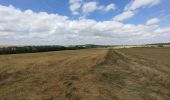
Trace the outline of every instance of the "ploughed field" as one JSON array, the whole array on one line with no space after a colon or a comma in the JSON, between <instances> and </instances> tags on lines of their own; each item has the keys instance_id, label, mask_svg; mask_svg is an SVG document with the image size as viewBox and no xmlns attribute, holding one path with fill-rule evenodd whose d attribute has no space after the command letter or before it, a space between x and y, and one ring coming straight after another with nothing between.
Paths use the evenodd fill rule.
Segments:
<instances>
[{"instance_id":1,"label":"ploughed field","mask_svg":"<svg viewBox=\"0 0 170 100\"><path fill-rule=\"evenodd\" d=\"M37 53L6 55L0 55L0 100L170 100L170 48L137 48L117 49L113 49L89 49L69 51L59 51L53 52Z\"/></svg>"}]
</instances>

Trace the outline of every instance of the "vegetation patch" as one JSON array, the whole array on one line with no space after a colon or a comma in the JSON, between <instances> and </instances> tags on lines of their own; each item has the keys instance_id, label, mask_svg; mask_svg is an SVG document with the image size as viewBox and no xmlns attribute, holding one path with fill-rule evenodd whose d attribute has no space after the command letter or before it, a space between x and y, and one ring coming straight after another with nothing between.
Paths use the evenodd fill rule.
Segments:
<instances>
[{"instance_id":1,"label":"vegetation patch","mask_svg":"<svg viewBox=\"0 0 170 100\"><path fill-rule=\"evenodd\" d=\"M125 60L126 58L122 55L118 53L118 52L113 50L111 54L112 58L111 59L114 64L118 64L122 61L127 61Z\"/></svg>"},{"instance_id":2,"label":"vegetation patch","mask_svg":"<svg viewBox=\"0 0 170 100\"><path fill-rule=\"evenodd\" d=\"M120 87L124 86L125 82L124 81L125 78L120 75L121 74L113 73L102 73L102 75L104 78L105 79L109 81L113 84Z\"/></svg>"}]
</instances>

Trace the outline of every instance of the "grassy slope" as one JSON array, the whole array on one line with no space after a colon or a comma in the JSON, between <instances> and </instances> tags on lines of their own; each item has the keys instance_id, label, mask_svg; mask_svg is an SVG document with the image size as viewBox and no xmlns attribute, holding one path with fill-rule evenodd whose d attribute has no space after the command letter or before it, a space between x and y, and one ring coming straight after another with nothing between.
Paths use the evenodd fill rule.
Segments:
<instances>
[{"instance_id":1,"label":"grassy slope","mask_svg":"<svg viewBox=\"0 0 170 100\"><path fill-rule=\"evenodd\" d=\"M164 62L164 60L158 62L158 61L151 58L156 58L153 52L161 53L165 51L162 49L157 52L157 49L145 49L145 54L143 48L141 51L133 48L131 49L118 49L116 50L98 49L78 50L74 51L65 51L42 53L28 54L6 55L0 55L0 96L2 100L83 100L147 100L168 100L170 97L170 81L168 80L170 76L170 64L168 61ZM162 59L166 56L160 55ZM150 54L150 58L148 59L148 54ZM167 55L168 55L168 50L166 51Z\"/></svg>"}]
</instances>

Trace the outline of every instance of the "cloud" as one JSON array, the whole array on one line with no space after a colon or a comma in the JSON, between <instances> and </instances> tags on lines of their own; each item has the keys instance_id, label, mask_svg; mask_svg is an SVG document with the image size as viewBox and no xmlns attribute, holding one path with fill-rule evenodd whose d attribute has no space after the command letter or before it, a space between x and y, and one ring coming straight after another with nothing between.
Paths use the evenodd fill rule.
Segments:
<instances>
[{"instance_id":1,"label":"cloud","mask_svg":"<svg viewBox=\"0 0 170 100\"><path fill-rule=\"evenodd\" d=\"M83 13L87 14L96 10L97 8L97 3L95 2L86 2L88 3L84 3L82 8L83 12Z\"/></svg>"},{"instance_id":2,"label":"cloud","mask_svg":"<svg viewBox=\"0 0 170 100\"><path fill-rule=\"evenodd\" d=\"M160 0L132 0L125 8L125 10L135 10L139 8L150 6L152 6L156 5L160 3Z\"/></svg>"},{"instance_id":3,"label":"cloud","mask_svg":"<svg viewBox=\"0 0 170 100\"><path fill-rule=\"evenodd\" d=\"M85 15L87 15L91 12L93 12L97 10L99 11L103 11L108 12L112 10L115 10L116 8L115 4L112 3L105 6L103 5L99 5L97 2L93 1L91 2L84 3L82 8L84 16Z\"/></svg>"},{"instance_id":4,"label":"cloud","mask_svg":"<svg viewBox=\"0 0 170 100\"><path fill-rule=\"evenodd\" d=\"M119 21L123 21L133 17L136 13L135 14L135 10L136 10L143 7L152 6L156 5L160 3L160 0L132 0L129 4L128 3L124 9L124 11L120 14L115 16L113 19Z\"/></svg>"},{"instance_id":5,"label":"cloud","mask_svg":"<svg viewBox=\"0 0 170 100\"><path fill-rule=\"evenodd\" d=\"M83 0L70 0L69 3L70 4L69 8L73 15L79 15L80 14L84 16L82 17L85 17L91 13L98 10L99 11L103 11L108 12L116 9L116 8L115 4L112 3L105 6L106 5L99 5L98 2L94 1L87 2L83 2Z\"/></svg>"},{"instance_id":6,"label":"cloud","mask_svg":"<svg viewBox=\"0 0 170 100\"><path fill-rule=\"evenodd\" d=\"M105 9L105 11L115 10L116 8L115 4L112 3L112 4L107 5Z\"/></svg>"},{"instance_id":7,"label":"cloud","mask_svg":"<svg viewBox=\"0 0 170 100\"><path fill-rule=\"evenodd\" d=\"M154 31L155 33L164 34L170 34L170 27L165 27L167 28L159 28Z\"/></svg>"},{"instance_id":8,"label":"cloud","mask_svg":"<svg viewBox=\"0 0 170 100\"><path fill-rule=\"evenodd\" d=\"M111 3L111 4L106 5L108 6L103 6L103 5L98 7L99 10L104 10L102 11L108 12L112 10L115 10L116 8L115 4Z\"/></svg>"},{"instance_id":9,"label":"cloud","mask_svg":"<svg viewBox=\"0 0 170 100\"><path fill-rule=\"evenodd\" d=\"M159 23L161 21L157 18L153 18L149 20L146 22L146 25L155 25Z\"/></svg>"},{"instance_id":10,"label":"cloud","mask_svg":"<svg viewBox=\"0 0 170 100\"><path fill-rule=\"evenodd\" d=\"M113 19L113 20L120 21L122 21L130 18L134 16L136 14L132 11L126 11L118 15L116 15Z\"/></svg>"},{"instance_id":11,"label":"cloud","mask_svg":"<svg viewBox=\"0 0 170 100\"><path fill-rule=\"evenodd\" d=\"M1 16L0 23L0 34L4 34L3 36L7 38L12 38L10 39L17 38L22 38L26 37L30 38L35 37L41 38L44 37L48 37L48 36L53 34L60 30L59 28L63 27L64 23L68 18L65 16L60 16L57 14L49 14L44 12L36 13L30 10L22 11L13 7L14 6L5 7L7 6L0 6L0 18Z\"/></svg>"},{"instance_id":12,"label":"cloud","mask_svg":"<svg viewBox=\"0 0 170 100\"><path fill-rule=\"evenodd\" d=\"M82 0L71 0L69 1L70 5L69 7L73 15L78 15L79 14L79 10L81 6Z\"/></svg>"},{"instance_id":13,"label":"cloud","mask_svg":"<svg viewBox=\"0 0 170 100\"><path fill-rule=\"evenodd\" d=\"M114 20L102 21L98 21L91 19L86 19L72 20L67 17L68 16L63 16L56 14L49 14L44 12L40 12L38 13L31 10L22 11L12 6L8 6L10 7L0 5L0 38L0 43L19 44L48 44L46 43L53 44L64 44L81 43L85 44L86 43L116 43L116 41L120 43L122 42L143 40L144 41L151 38L156 37L158 33L164 32L165 34L169 34L168 28L163 29L156 29L157 31L153 30L154 26L142 25L125 24L121 22Z\"/></svg>"}]
</instances>

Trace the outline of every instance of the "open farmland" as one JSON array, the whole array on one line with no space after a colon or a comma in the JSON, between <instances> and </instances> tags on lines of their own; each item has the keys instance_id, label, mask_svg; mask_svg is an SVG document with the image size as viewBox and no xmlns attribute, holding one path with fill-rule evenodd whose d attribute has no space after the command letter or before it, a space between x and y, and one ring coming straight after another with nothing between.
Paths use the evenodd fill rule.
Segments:
<instances>
[{"instance_id":1,"label":"open farmland","mask_svg":"<svg viewBox=\"0 0 170 100\"><path fill-rule=\"evenodd\" d=\"M136 57L142 58L146 59L145 58L152 60L155 60L156 61L165 63L170 64L170 47L164 47L162 48L136 48L122 49L120 50L123 52Z\"/></svg>"},{"instance_id":2,"label":"open farmland","mask_svg":"<svg viewBox=\"0 0 170 100\"><path fill-rule=\"evenodd\" d=\"M10 55L0 55L0 100L169 100L170 98L170 48L129 48L125 49L87 49L81 50L63 51L40 53L18 54Z\"/></svg>"}]
</instances>

